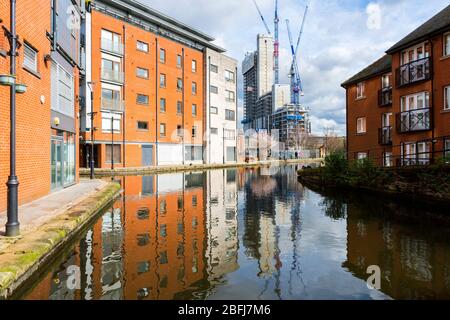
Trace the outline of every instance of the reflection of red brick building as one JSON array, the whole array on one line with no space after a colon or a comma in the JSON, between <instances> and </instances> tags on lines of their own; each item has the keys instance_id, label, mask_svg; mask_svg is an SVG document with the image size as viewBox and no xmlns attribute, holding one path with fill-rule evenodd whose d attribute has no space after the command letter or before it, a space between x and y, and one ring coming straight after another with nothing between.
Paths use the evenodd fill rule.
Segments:
<instances>
[{"instance_id":1,"label":"reflection of red brick building","mask_svg":"<svg viewBox=\"0 0 450 320\"><path fill-rule=\"evenodd\" d=\"M428 164L439 158L450 155L450 5L400 41L387 51L387 55L342 84L347 91L347 117L348 159L372 158L382 166Z\"/></svg>"}]
</instances>

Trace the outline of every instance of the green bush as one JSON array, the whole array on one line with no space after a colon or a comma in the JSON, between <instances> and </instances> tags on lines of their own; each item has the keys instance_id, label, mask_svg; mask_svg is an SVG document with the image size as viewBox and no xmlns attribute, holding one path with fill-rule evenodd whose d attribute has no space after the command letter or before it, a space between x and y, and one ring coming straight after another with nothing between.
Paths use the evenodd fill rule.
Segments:
<instances>
[{"instance_id":1,"label":"green bush","mask_svg":"<svg viewBox=\"0 0 450 320\"><path fill-rule=\"evenodd\" d=\"M352 163L349 171L349 175L352 179L352 182L356 184L365 185L369 186L377 184L383 176L381 170L375 165L371 159L365 158L366 159L357 160Z\"/></svg>"},{"instance_id":2,"label":"green bush","mask_svg":"<svg viewBox=\"0 0 450 320\"><path fill-rule=\"evenodd\" d=\"M336 152L336 153L332 153L325 158L325 164L323 172L325 179L329 180L333 180L337 183L339 183L346 178L346 176L348 173L348 163L343 152Z\"/></svg>"}]
</instances>

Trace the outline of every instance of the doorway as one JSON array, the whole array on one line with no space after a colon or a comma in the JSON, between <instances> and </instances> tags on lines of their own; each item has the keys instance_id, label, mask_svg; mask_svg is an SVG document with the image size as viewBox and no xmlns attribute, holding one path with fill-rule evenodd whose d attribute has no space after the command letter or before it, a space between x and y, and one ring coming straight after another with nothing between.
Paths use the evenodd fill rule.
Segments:
<instances>
[{"instance_id":1,"label":"doorway","mask_svg":"<svg viewBox=\"0 0 450 320\"><path fill-rule=\"evenodd\" d=\"M51 190L59 189L63 187L63 165L62 160L63 138L61 137L52 137L51 140Z\"/></svg>"}]
</instances>

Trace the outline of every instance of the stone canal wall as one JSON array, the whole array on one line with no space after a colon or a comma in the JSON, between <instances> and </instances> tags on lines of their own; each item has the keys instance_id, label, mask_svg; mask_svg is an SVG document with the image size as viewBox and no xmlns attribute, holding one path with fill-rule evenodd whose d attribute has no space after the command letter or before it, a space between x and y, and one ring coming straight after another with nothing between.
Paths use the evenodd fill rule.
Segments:
<instances>
[{"instance_id":1,"label":"stone canal wall","mask_svg":"<svg viewBox=\"0 0 450 320\"><path fill-rule=\"evenodd\" d=\"M76 203L65 207L66 204L61 203L62 210L56 214L52 218L36 227L27 229L25 225L21 236L16 238L6 238L0 237L0 299L5 299L9 297L28 280L32 277L48 264L61 250L85 228L119 195L120 189L120 184L111 182L109 183L103 183L102 186Z\"/></svg>"},{"instance_id":2,"label":"stone canal wall","mask_svg":"<svg viewBox=\"0 0 450 320\"><path fill-rule=\"evenodd\" d=\"M450 165L434 165L432 166L406 167L385 168L373 167L363 167L337 171L333 172L325 167L311 169L299 170L298 175L299 181L306 185L317 189L334 188L346 188L380 194L398 199L402 199L416 201L433 205L446 206L450 205Z\"/></svg>"},{"instance_id":3,"label":"stone canal wall","mask_svg":"<svg viewBox=\"0 0 450 320\"><path fill-rule=\"evenodd\" d=\"M323 161L322 157L313 159L293 159L283 160L263 161L244 163L246 162L221 164L208 164L188 165L166 166L139 167L119 168L115 168L114 170L101 168L95 168L95 175L98 176L125 175L155 174L162 173L166 173L186 171L196 171L212 169L234 168L278 165L299 164L304 164L319 163ZM89 176L91 170L84 168L80 168L80 176Z\"/></svg>"}]
</instances>

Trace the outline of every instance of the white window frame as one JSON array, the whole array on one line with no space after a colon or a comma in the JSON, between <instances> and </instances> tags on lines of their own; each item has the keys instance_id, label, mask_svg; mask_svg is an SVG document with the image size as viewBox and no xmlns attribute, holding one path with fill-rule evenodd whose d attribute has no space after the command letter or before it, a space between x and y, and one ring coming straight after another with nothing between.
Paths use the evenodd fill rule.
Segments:
<instances>
[{"instance_id":1,"label":"white window frame","mask_svg":"<svg viewBox=\"0 0 450 320\"><path fill-rule=\"evenodd\" d=\"M425 42L422 43L414 46L402 51L400 55L401 62L401 66L405 65L412 62L428 57L430 55L425 51L426 49ZM418 50L420 48L421 48L423 53L423 57L419 57ZM409 56L410 51L413 51L413 57L414 58L410 59Z\"/></svg>"},{"instance_id":2,"label":"white window frame","mask_svg":"<svg viewBox=\"0 0 450 320\"><path fill-rule=\"evenodd\" d=\"M148 53L149 51L149 44L145 42L138 40L137 39L136 46L137 50L143 52Z\"/></svg>"},{"instance_id":3,"label":"white window frame","mask_svg":"<svg viewBox=\"0 0 450 320\"><path fill-rule=\"evenodd\" d=\"M356 89L357 89L356 99L360 99L365 98L365 82L359 82L358 84L357 82Z\"/></svg>"},{"instance_id":4,"label":"white window frame","mask_svg":"<svg viewBox=\"0 0 450 320\"><path fill-rule=\"evenodd\" d=\"M210 106L210 113L212 114L216 114L217 116L218 112L218 108L214 106ZM213 111L214 109L214 113Z\"/></svg>"},{"instance_id":5,"label":"white window frame","mask_svg":"<svg viewBox=\"0 0 450 320\"><path fill-rule=\"evenodd\" d=\"M358 161L362 160L367 159L368 155L367 152L358 152L357 155L357 160L360 160Z\"/></svg>"},{"instance_id":6,"label":"white window frame","mask_svg":"<svg viewBox=\"0 0 450 320\"><path fill-rule=\"evenodd\" d=\"M59 64L55 62L52 62L51 67L52 68L51 75L51 91L52 95L51 104L51 109L58 112L71 117L74 118L75 114L75 107L74 96L75 96L73 75L70 73ZM67 100L67 107L70 103L70 108L62 108L60 103L63 99ZM70 83L63 82L61 77L65 74ZM61 90L61 85L65 85L69 90Z\"/></svg>"},{"instance_id":7,"label":"white window frame","mask_svg":"<svg viewBox=\"0 0 450 320\"><path fill-rule=\"evenodd\" d=\"M366 117L360 117L358 118L357 119L357 134L365 134L367 131L367 121ZM364 123L364 129L362 125L362 124Z\"/></svg>"},{"instance_id":8,"label":"white window frame","mask_svg":"<svg viewBox=\"0 0 450 320\"><path fill-rule=\"evenodd\" d=\"M391 74L386 74L381 77L382 87L382 89L386 89L391 87L391 79L390 81Z\"/></svg>"},{"instance_id":9,"label":"white window frame","mask_svg":"<svg viewBox=\"0 0 450 320\"><path fill-rule=\"evenodd\" d=\"M235 92L230 90L225 90L226 96L226 100L230 102L234 102L235 100Z\"/></svg>"},{"instance_id":10,"label":"white window frame","mask_svg":"<svg viewBox=\"0 0 450 320\"><path fill-rule=\"evenodd\" d=\"M136 68L136 76L143 79L149 79L149 70L147 68L137 67ZM146 76L143 76L139 74L139 71L146 71Z\"/></svg>"},{"instance_id":11,"label":"white window frame","mask_svg":"<svg viewBox=\"0 0 450 320\"><path fill-rule=\"evenodd\" d=\"M449 57L450 55L450 32L448 32L443 35L443 56L445 57Z\"/></svg>"},{"instance_id":12,"label":"white window frame","mask_svg":"<svg viewBox=\"0 0 450 320\"><path fill-rule=\"evenodd\" d=\"M102 132L107 133L111 133L111 118L113 118L113 129L114 133L120 133L121 131L121 121L122 115L119 113L103 111L101 112L102 118Z\"/></svg>"},{"instance_id":13,"label":"white window frame","mask_svg":"<svg viewBox=\"0 0 450 320\"><path fill-rule=\"evenodd\" d=\"M420 109L426 109L430 108L430 97L429 92L425 91L408 95L404 96L401 97L401 111L403 112ZM423 104L423 106L419 108L419 97L422 98ZM413 107L411 107L411 98L413 98L414 103Z\"/></svg>"},{"instance_id":14,"label":"white window frame","mask_svg":"<svg viewBox=\"0 0 450 320\"><path fill-rule=\"evenodd\" d=\"M392 167L393 165L393 153L391 152L385 152L383 156L383 165L386 167Z\"/></svg>"},{"instance_id":15,"label":"white window frame","mask_svg":"<svg viewBox=\"0 0 450 320\"><path fill-rule=\"evenodd\" d=\"M192 60L191 67L193 73L196 73L197 71L197 62L196 60Z\"/></svg>"},{"instance_id":16,"label":"white window frame","mask_svg":"<svg viewBox=\"0 0 450 320\"><path fill-rule=\"evenodd\" d=\"M24 45L24 54L23 52L24 57L23 66L27 69L34 72L38 72L38 51L29 45L25 42ZM27 59L27 52L28 50L28 53L33 55L33 57L28 56L31 59Z\"/></svg>"},{"instance_id":17,"label":"white window frame","mask_svg":"<svg viewBox=\"0 0 450 320\"><path fill-rule=\"evenodd\" d=\"M235 74L234 72L229 70L225 70L225 77L226 81L233 82L235 81Z\"/></svg>"},{"instance_id":18,"label":"white window frame","mask_svg":"<svg viewBox=\"0 0 450 320\"><path fill-rule=\"evenodd\" d=\"M444 88L444 105L443 109L447 111L450 111L450 85L445 87Z\"/></svg>"}]
</instances>

